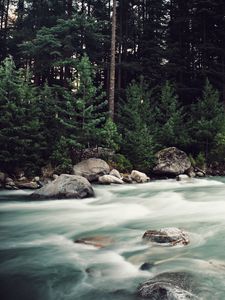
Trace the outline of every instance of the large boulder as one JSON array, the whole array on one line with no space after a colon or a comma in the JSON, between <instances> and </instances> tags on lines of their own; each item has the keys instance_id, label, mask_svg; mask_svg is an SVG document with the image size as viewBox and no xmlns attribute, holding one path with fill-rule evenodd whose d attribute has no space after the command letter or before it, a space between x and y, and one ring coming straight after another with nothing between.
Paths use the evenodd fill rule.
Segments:
<instances>
[{"instance_id":1,"label":"large boulder","mask_svg":"<svg viewBox=\"0 0 225 300\"><path fill-rule=\"evenodd\" d=\"M110 173L110 168L109 166L104 160L96 158L89 158L91 159L84 160L74 166L73 169L74 174L77 175L85 177L89 182L97 181L99 177Z\"/></svg>"},{"instance_id":2,"label":"large boulder","mask_svg":"<svg viewBox=\"0 0 225 300\"><path fill-rule=\"evenodd\" d=\"M169 246L182 245L186 245L190 242L188 234L180 229L171 227L173 228L163 228L159 230L149 230L144 233L143 238L144 240L160 244L166 244Z\"/></svg>"},{"instance_id":3,"label":"large boulder","mask_svg":"<svg viewBox=\"0 0 225 300\"><path fill-rule=\"evenodd\" d=\"M94 196L94 192L92 187L91 185L86 178L80 176L74 175L62 174L57 178L53 181L44 186L40 189L34 192L32 195L33 198L42 199L52 199L73 198L80 199Z\"/></svg>"},{"instance_id":4,"label":"large boulder","mask_svg":"<svg viewBox=\"0 0 225 300\"><path fill-rule=\"evenodd\" d=\"M180 174L184 174L191 166L191 162L187 155L184 151L182 151L175 147L172 147L161 150L156 155L157 162L156 160L156 165L153 170L155 174L162 175L176 176Z\"/></svg>"},{"instance_id":5,"label":"large boulder","mask_svg":"<svg viewBox=\"0 0 225 300\"><path fill-rule=\"evenodd\" d=\"M190 300L199 299L194 293L196 281L191 274L182 272L175 272L173 273L165 273L158 275L152 279L140 285L138 289L138 295L144 298L158 300Z\"/></svg>"},{"instance_id":6,"label":"large boulder","mask_svg":"<svg viewBox=\"0 0 225 300\"><path fill-rule=\"evenodd\" d=\"M131 173L131 179L136 182L138 183L142 183L149 182L150 180L150 178L144 173L140 172L136 170L133 170Z\"/></svg>"},{"instance_id":7,"label":"large boulder","mask_svg":"<svg viewBox=\"0 0 225 300\"><path fill-rule=\"evenodd\" d=\"M99 183L106 184L122 184L124 183L123 180L116 177L112 175L102 175L104 176L100 176L98 179Z\"/></svg>"}]
</instances>

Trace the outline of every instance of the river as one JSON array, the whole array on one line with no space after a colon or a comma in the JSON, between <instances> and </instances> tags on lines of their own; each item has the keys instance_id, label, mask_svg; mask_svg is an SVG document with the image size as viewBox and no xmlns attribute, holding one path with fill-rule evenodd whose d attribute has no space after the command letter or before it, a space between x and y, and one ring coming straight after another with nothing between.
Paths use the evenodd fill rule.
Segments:
<instances>
[{"instance_id":1,"label":"river","mask_svg":"<svg viewBox=\"0 0 225 300\"><path fill-rule=\"evenodd\" d=\"M211 300L225 300L225 178L216 178L209 179L194 179L189 182L178 182L171 180L154 181L149 183L137 185L107 186L95 186L96 197L82 200L29 201L28 197L30 192L22 191L0 191L0 300L137 300L136 291L139 284L163 272L187 272L193 274L197 287L195 292L198 299ZM147 229L159 229L164 227L179 227L189 232L191 243L187 246L164 247L142 242L142 236ZM93 246L74 243L74 240L89 236L103 236L110 239L110 244L100 249ZM145 262L152 263L153 267L146 271L140 270L140 266Z\"/></svg>"}]
</instances>

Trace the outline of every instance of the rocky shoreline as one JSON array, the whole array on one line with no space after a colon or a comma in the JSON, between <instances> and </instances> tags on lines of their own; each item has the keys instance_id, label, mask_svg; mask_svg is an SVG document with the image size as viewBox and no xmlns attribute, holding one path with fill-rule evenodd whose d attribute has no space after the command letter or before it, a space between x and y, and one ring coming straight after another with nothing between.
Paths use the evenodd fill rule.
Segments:
<instances>
[{"instance_id":1,"label":"rocky shoreline","mask_svg":"<svg viewBox=\"0 0 225 300\"><path fill-rule=\"evenodd\" d=\"M186 153L174 147L170 147L159 151L156 155L156 162L155 167L151 170L149 170L150 177L146 174L137 170L134 170L130 173L122 173L115 169L111 168L107 162L100 158L96 158L94 157L82 160L83 161L73 166L73 174L66 174L69 176L77 175L82 177L92 184L122 184L143 183L148 182L152 179L158 179L175 178L179 181L187 180L194 177L217 176L225 176L225 165L221 165L216 163L212 164L205 170L203 170L195 166L192 166L189 158ZM62 174L55 174L53 168L49 165L41 169L43 170L41 176L36 176L32 178L27 178L23 171L19 171L16 174L10 175L0 171L0 188L12 190L15 189L40 189L56 180Z\"/></svg>"}]
</instances>

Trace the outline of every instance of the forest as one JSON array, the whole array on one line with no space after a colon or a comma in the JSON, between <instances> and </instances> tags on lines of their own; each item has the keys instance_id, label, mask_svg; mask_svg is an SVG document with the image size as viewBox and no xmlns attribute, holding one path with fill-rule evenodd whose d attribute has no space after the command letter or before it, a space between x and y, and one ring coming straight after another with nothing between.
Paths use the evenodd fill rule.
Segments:
<instances>
[{"instance_id":1,"label":"forest","mask_svg":"<svg viewBox=\"0 0 225 300\"><path fill-rule=\"evenodd\" d=\"M175 146L187 152L193 161L200 165L214 162L223 163L225 158L225 119L224 112L225 88L225 0L112 0L0 0L0 166L3 171L12 172L17 168L22 168L31 174L37 174L42 166L51 163L59 173L70 172L72 165L81 159L85 148L104 147L114 150L119 170L135 168L145 171L150 169L154 162L154 155L160 149L171 146Z\"/></svg>"}]
</instances>

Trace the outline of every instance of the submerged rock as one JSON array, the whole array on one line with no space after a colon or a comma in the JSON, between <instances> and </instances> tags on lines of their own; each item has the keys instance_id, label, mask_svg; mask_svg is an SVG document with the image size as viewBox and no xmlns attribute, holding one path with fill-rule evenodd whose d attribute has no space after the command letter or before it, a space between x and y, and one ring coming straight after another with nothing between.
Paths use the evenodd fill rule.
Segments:
<instances>
[{"instance_id":1,"label":"submerged rock","mask_svg":"<svg viewBox=\"0 0 225 300\"><path fill-rule=\"evenodd\" d=\"M62 174L57 178L53 181L44 186L40 189L34 192L31 196L38 199L40 198L45 199L54 199L73 198L80 199L94 196L94 192L92 187L91 185L86 178L80 176L74 175Z\"/></svg>"},{"instance_id":2,"label":"submerged rock","mask_svg":"<svg viewBox=\"0 0 225 300\"><path fill-rule=\"evenodd\" d=\"M138 295L144 298L155 300L193 300L199 298L193 294L194 284L195 286L195 278L191 274L182 272L166 273L161 274L146 282L140 285L138 289Z\"/></svg>"},{"instance_id":3,"label":"submerged rock","mask_svg":"<svg viewBox=\"0 0 225 300\"><path fill-rule=\"evenodd\" d=\"M123 180L116 177L112 175L102 175L104 176L100 176L98 179L99 182L103 184L122 184L124 183Z\"/></svg>"},{"instance_id":4,"label":"submerged rock","mask_svg":"<svg viewBox=\"0 0 225 300\"><path fill-rule=\"evenodd\" d=\"M96 158L91 158L83 161L82 161L74 166L73 169L74 174L77 175L85 177L89 182L97 181L99 177L110 173L110 168L109 166L104 160Z\"/></svg>"},{"instance_id":5,"label":"submerged rock","mask_svg":"<svg viewBox=\"0 0 225 300\"><path fill-rule=\"evenodd\" d=\"M142 183L149 182L150 180L150 178L144 173L140 172L136 170L133 170L131 173L131 179L138 183Z\"/></svg>"},{"instance_id":6,"label":"submerged rock","mask_svg":"<svg viewBox=\"0 0 225 300\"><path fill-rule=\"evenodd\" d=\"M93 246L99 248L103 248L111 244L112 243L112 239L108 237L102 236L92 236L94 237L89 237L78 239L74 241L76 243L88 245Z\"/></svg>"},{"instance_id":7,"label":"submerged rock","mask_svg":"<svg viewBox=\"0 0 225 300\"><path fill-rule=\"evenodd\" d=\"M140 270L144 271L148 271L149 270L153 267L154 267L154 263L150 263L146 262L147 263L143 263L140 267Z\"/></svg>"},{"instance_id":8,"label":"submerged rock","mask_svg":"<svg viewBox=\"0 0 225 300\"><path fill-rule=\"evenodd\" d=\"M176 176L180 174L184 174L191 166L191 162L186 153L182 151L175 147L169 147L171 148L167 148L160 151L156 154L156 158L157 160L156 165L153 170L156 174L161 175L165 175Z\"/></svg>"},{"instance_id":9,"label":"submerged rock","mask_svg":"<svg viewBox=\"0 0 225 300\"><path fill-rule=\"evenodd\" d=\"M149 230L144 233L143 238L144 240L160 244L168 244L169 246L182 245L186 245L190 243L189 237L187 233L177 228L162 228L164 229L156 230Z\"/></svg>"}]
</instances>

